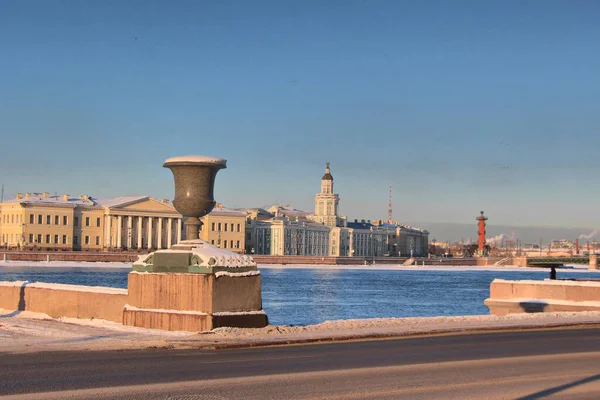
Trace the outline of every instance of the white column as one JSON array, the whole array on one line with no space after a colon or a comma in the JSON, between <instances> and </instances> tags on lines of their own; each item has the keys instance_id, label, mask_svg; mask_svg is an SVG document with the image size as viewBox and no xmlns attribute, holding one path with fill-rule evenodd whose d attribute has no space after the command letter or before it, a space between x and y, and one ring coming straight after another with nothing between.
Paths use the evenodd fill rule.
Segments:
<instances>
[{"instance_id":1,"label":"white column","mask_svg":"<svg viewBox=\"0 0 600 400\"><path fill-rule=\"evenodd\" d=\"M163 218L159 216L158 221L157 240L157 247L158 249L162 249L163 241L162 232Z\"/></svg>"},{"instance_id":2,"label":"white column","mask_svg":"<svg viewBox=\"0 0 600 400\"><path fill-rule=\"evenodd\" d=\"M122 248L122 217L120 214L117 219L117 243L116 247L120 249Z\"/></svg>"},{"instance_id":3,"label":"white column","mask_svg":"<svg viewBox=\"0 0 600 400\"><path fill-rule=\"evenodd\" d=\"M108 248L110 245L110 241L111 235L110 237L111 220L110 216L106 215L104 217L104 233L103 242L102 244L104 248Z\"/></svg>"},{"instance_id":4,"label":"white column","mask_svg":"<svg viewBox=\"0 0 600 400\"><path fill-rule=\"evenodd\" d=\"M137 247L138 249L142 248L142 218L144 217L138 216L137 233Z\"/></svg>"},{"instance_id":5,"label":"white column","mask_svg":"<svg viewBox=\"0 0 600 400\"><path fill-rule=\"evenodd\" d=\"M148 249L152 248L152 238L153 234L152 227L153 218L152 217L148 217L148 227L147 231L148 235L148 243L147 245Z\"/></svg>"},{"instance_id":6,"label":"white column","mask_svg":"<svg viewBox=\"0 0 600 400\"><path fill-rule=\"evenodd\" d=\"M127 248L130 249L132 248L132 226L133 228L132 221L132 216L128 216L127 219Z\"/></svg>"},{"instance_id":7,"label":"white column","mask_svg":"<svg viewBox=\"0 0 600 400\"><path fill-rule=\"evenodd\" d=\"M170 248L173 243L172 242L172 218L167 218L167 231L168 229L167 238L167 248Z\"/></svg>"},{"instance_id":8,"label":"white column","mask_svg":"<svg viewBox=\"0 0 600 400\"><path fill-rule=\"evenodd\" d=\"M181 226L182 222L182 218L178 218L177 221L177 243L181 242L181 234L182 228Z\"/></svg>"}]
</instances>

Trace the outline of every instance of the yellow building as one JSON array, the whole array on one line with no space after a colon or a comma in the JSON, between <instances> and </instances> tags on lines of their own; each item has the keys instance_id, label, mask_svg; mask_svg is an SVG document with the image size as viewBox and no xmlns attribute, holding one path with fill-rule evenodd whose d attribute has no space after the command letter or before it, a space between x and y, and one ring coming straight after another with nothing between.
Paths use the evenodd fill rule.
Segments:
<instances>
[{"instance_id":1,"label":"yellow building","mask_svg":"<svg viewBox=\"0 0 600 400\"><path fill-rule=\"evenodd\" d=\"M200 230L200 238L218 247L226 249L238 253L245 253L246 213L226 208L221 204L217 204L217 206L208 214L201 219L202 223Z\"/></svg>"},{"instance_id":2,"label":"yellow building","mask_svg":"<svg viewBox=\"0 0 600 400\"><path fill-rule=\"evenodd\" d=\"M160 201L147 196L118 198L114 199L98 199L88 196L72 197L68 195L58 196L51 196L47 193L17 194L16 199L0 203L0 244L6 248L21 249L105 251L119 249L154 249L167 248L181 239L182 217L168 200Z\"/></svg>"}]
</instances>

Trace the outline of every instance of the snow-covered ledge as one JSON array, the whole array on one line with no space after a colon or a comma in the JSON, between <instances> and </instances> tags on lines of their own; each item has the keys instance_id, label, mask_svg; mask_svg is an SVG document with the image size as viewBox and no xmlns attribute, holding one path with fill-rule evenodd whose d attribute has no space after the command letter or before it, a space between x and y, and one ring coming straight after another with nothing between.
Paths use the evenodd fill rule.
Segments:
<instances>
[{"instance_id":1,"label":"snow-covered ledge","mask_svg":"<svg viewBox=\"0 0 600 400\"><path fill-rule=\"evenodd\" d=\"M40 312L55 318L62 317L68 317L86 319L102 319L122 323L123 317L123 308L128 298L128 291L124 289L61 284L41 283L35 283L23 281L15 282L0 282L0 308L8 310Z\"/></svg>"},{"instance_id":2,"label":"snow-covered ledge","mask_svg":"<svg viewBox=\"0 0 600 400\"><path fill-rule=\"evenodd\" d=\"M133 270L140 272L150 272L203 273L212 274L221 271L227 271L239 273L256 271L256 263L251 256L238 254L228 250L219 248L201 239L194 240L185 240L177 244L166 250L159 250L150 254L139 256L138 260L133 263Z\"/></svg>"},{"instance_id":3,"label":"snow-covered ledge","mask_svg":"<svg viewBox=\"0 0 600 400\"><path fill-rule=\"evenodd\" d=\"M600 311L600 281L583 280L579 281L569 280L553 280L547 279L542 281L528 280L515 281L496 279L490 284L490 298L486 299L484 303L490 310L490 314L501 316L514 313L549 312L574 311Z\"/></svg>"}]
</instances>

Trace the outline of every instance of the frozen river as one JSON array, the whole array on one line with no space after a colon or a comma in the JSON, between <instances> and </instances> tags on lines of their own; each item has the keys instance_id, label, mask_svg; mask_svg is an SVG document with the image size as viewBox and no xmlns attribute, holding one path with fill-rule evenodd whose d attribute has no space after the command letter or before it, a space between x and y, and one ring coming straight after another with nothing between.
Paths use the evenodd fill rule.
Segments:
<instances>
[{"instance_id":1,"label":"frozen river","mask_svg":"<svg viewBox=\"0 0 600 400\"><path fill-rule=\"evenodd\" d=\"M410 268L398 270L333 269L327 268L272 268L265 266L260 268L263 281L263 305L271 324L300 325L313 324L329 320L391 317L480 315L489 313L483 302L489 295L489 285L494 278L543 280L548 277L548 269L508 270L471 270L459 267L446 270ZM34 267L0 266L0 281L26 280L33 282L58 283L126 288L129 269L81 267ZM600 278L600 273L563 270L558 271L558 278Z\"/></svg>"}]
</instances>

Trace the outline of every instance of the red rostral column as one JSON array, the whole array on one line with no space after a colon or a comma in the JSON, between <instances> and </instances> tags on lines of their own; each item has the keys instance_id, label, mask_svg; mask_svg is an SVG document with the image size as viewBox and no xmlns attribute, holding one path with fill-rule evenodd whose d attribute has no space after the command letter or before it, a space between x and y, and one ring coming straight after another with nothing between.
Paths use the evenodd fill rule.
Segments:
<instances>
[{"instance_id":1,"label":"red rostral column","mask_svg":"<svg viewBox=\"0 0 600 400\"><path fill-rule=\"evenodd\" d=\"M486 225L485 221L489 219L483 215L485 213L481 210L480 214L480 216L476 218L478 221L478 249L482 251L483 251L486 243L485 237L486 233L486 228L485 230Z\"/></svg>"}]
</instances>

